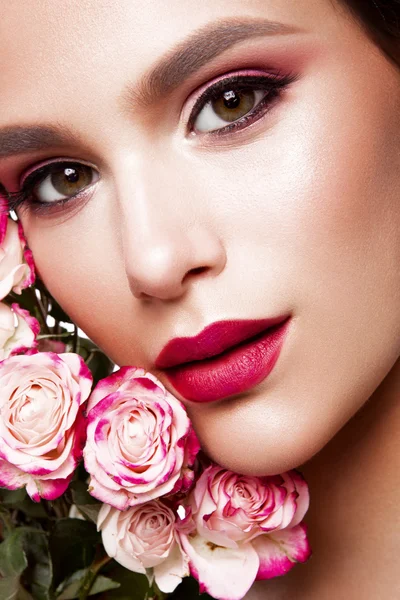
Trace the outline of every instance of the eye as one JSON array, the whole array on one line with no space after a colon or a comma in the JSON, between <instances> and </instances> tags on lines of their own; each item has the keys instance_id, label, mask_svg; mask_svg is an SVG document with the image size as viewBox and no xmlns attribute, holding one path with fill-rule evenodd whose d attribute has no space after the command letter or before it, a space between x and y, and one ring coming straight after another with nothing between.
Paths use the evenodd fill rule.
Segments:
<instances>
[{"instance_id":1,"label":"eye","mask_svg":"<svg viewBox=\"0 0 400 600\"><path fill-rule=\"evenodd\" d=\"M43 203L51 203L70 198L77 195L84 189L98 180L98 174L93 168L83 164L77 163L59 163L49 165L50 172L47 176L43 176L46 172L43 173L39 180L35 182L32 191L32 195L36 201ZM37 175L37 171L32 175Z\"/></svg>"},{"instance_id":2,"label":"eye","mask_svg":"<svg viewBox=\"0 0 400 600\"><path fill-rule=\"evenodd\" d=\"M193 108L189 121L188 128L192 134L207 133L221 135L228 132L248 125L264 115L283 90L296 78L292 74L284 77L278 74L263 76L248 76L238 75L220 80L216 84L209 87L200 97Z\"/></svg>"},{"instance_id":3,"label":"eye","mask_svg":"<svg viewBox=\"0 0 400 600\"><path fill-rule=\"evenodd\" d=\"M21 190L8 194L9 206L9 210L16 210L21 206L25 204L29 205L33 210L40 211L48 210L57 205L63 205L72 200L79 197L91 186L99 180L99 173L92 167L81 163L64 161L51 163L37 169L28 175L23 182Z\"/></svg>"},{"instance_id":4,"label":"eye","mask_svg":"<svg viewBox=\"0 0 400 600\"><path fill-rule=\"evenodd\" d=\"M251 90L237 91L233 89L225 92L217 99L207 103L205 107L200 112L196 119L194 126L198 132L203 132L212 131L238 120L250 112L265 96L268 92Z\"/></svg>"}]
</instances>

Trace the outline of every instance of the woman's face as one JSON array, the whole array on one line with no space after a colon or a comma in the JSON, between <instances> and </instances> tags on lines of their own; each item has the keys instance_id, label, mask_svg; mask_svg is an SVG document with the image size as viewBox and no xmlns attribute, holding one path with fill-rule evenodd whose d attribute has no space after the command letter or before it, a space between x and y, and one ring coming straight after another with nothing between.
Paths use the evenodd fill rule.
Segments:
<instances>
[{"instance_id":1,"label":"woman's face","mask_svg":"<svg viewBox=\"0 0 400 600\"><path fill-rule=\"evenodd\" d=\"M204 449L219 463L240 472L260 474L277 473L301 464L322 448L364 403L393 366L400 353L400 74L340 5L328 0L202 0L139 1L75 0L64 2L20 0L2 5L0 28L0 181L8 191L18 191L28 175L43 165L67 160L74 165L43 172L29 199L18 210L40 276L70 317L119 365L140 365L156 375L186 405ZM249 389L213 402L201 403L185 400L154 361L171 338L194 336L215 321L270 318L289 314L290 319L279 357L270 375ZM213 98L196 103L206 90L233 75L240 79L226 84ZM34 128L29 134L17 128Z\"/></svg>"}]
</instances>

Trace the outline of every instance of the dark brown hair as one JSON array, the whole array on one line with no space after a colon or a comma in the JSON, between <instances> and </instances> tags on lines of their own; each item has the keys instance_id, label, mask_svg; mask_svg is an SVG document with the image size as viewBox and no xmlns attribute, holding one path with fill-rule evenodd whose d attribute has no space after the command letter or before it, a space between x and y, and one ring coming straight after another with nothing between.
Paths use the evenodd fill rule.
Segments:
<instances>
[{"instance_id":1,"label":"dark brown hair","mask_svg":"<svg viewBox=\"0 0 400 600\"><path fill-rule=\"evenodd\" d=\"M379 46L383 49L386 54L400 66L400 0L341 0L342 4L346 5L354 16L363 24L369 34Z\"/></svg>"}]
</instances>

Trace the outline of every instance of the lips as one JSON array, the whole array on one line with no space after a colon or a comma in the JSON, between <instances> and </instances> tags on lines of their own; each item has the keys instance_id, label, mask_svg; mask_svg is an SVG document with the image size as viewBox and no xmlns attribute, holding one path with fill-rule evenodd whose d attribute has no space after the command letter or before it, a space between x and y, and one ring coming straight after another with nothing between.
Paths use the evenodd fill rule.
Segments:
<instances>
[{"instance_id":1,"label":"lips","mask_svg":"<svg viewBox=\"0 0 400 600\"><path fill-rule=\"evenodd\" d=\"M163 349L157 358L155 364L158 369L162 369L170 382L183 397L194 402L210 402L245 391L260 382L270 373L278 358L289 322L289 316L271 318L273 319L225 321L215 323L207 327L198 336L178 338L170 341Z\"/></svg>"}]
</instances>

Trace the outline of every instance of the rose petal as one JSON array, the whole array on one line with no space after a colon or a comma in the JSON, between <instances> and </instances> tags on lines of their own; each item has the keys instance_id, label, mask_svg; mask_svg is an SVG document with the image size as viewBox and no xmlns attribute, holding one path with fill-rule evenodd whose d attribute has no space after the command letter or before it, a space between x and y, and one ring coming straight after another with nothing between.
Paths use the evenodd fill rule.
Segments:
<instances>
[{"instance_id":1,"label":"rose petal","mask_svg":"<svg viewBox=\"0 0 400 600\"><path fill-rule=\"evenodd\" d=\"M11 490L19 489L25 486L28 481L29 481L30 477L25 473L15 466L9 463L8 461L0 459L0 487L4 487Z\"/></svg>"},{"instance_id":2,"label":"rose petal","mask_svg":"<svg viewBox=\"0 0 400 600\"><path fill-rule=\"evenodd\" d=\"M296 512L294 517L290 524L291 528L299 524L303 519L309 507L310 498L308 486L302 474L298 470L294 469L289 472L294 482L298 496L295 501L296 503Z\"/></svg>"},{"instance_id":3,"label":"rose petal","mask_svg":"<svg viewBox=\"0 0 400 600\"><path fill-rule=\"evenodd\" d=\"M303 523L292 528L284 530L280 530L269 534L262 535L252 540L252 544L259 557L260 564L257 576L259 580L267 579L282 575L290 571L297 562L304 562L311 556L311 549L306 534L306 525Z\"/></svg>"},{"instance_id":4,"label":"rose petal","mask_svg":"<svg viewBox=\"0 0 400 600\"><path fill-rule=\"evenodd\" d=\"M244 543L236 549L229 549L214 545L198 535L192 537L180 534L180 538L183 549L189 557L190 570L192 575L198 580L201 593L205 592L220 600L241 600L254 582L258 571L259 561L257 553L250 543Z\"/></svg>"},{"instance_id":5,"label":"rose petal","mask_svg":"<svg viewBox=\"0 0 400 600\"><path fill-rule=\"evenodd\" d=\"M41 498L52 501L62 496L68 487L72 476L72 475L67 479L50 479L46 480L42 479L35 479L31 478L26 487L27 492L35 502L39 502Z\"/></svg>"},{"instance_id":6,"label":"rose petal","mask_svg":"<svg viewBox=\"0 0 400 600\"><path fill-rule=\"evenodd\" d=\"M162 563L154 567L154 575L157 585L162 592L167 593L172 593L181 582L184 577L189 576L188 558L183 553L177 542L169 555Z\"/></svg>"}]
</instances>

